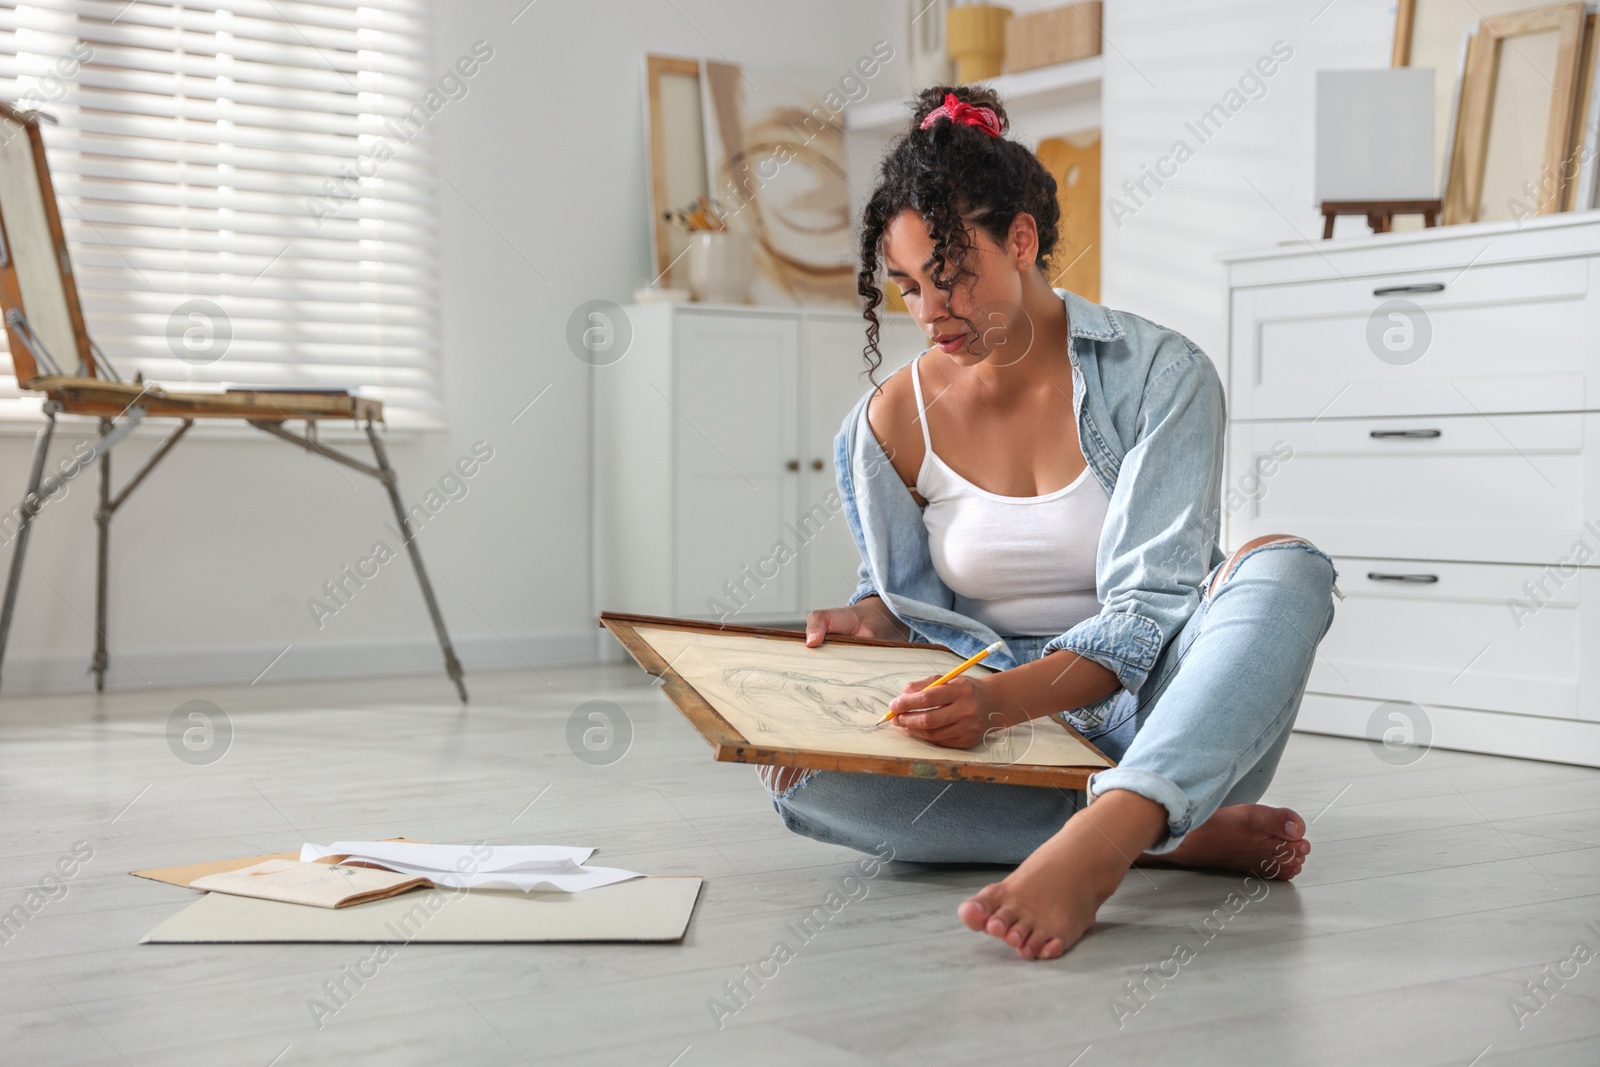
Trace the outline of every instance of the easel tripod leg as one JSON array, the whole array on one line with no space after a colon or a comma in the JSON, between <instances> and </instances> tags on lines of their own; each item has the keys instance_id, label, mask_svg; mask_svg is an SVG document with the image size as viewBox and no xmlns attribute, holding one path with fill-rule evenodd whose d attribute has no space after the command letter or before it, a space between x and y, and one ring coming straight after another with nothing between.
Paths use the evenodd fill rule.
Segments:
<instances>
[{"instance_id":1,"label":"easel tripod leg","mask_svg":"<svg viewBox=\"0 0 1600 1067\"><path fill-rule=\"evenodd\" d=\"M107 448L100 457L99 484L99 498L95 516L97 536L96 617L95 625L96 640L91 669L94 674L96 692L103 692L108 663L107 646L108 602L108 566L109 526L112 515L110 492L111 486L111 453ZM102 440L110 433L114 425L111 419L103 417L98 421Z\"/></svg>"},{"instance_id":2,"label":"easel tripod leg","mask_svg":"<svg viewBox=\"0 0 1600 1067\"><path fill-rule=\"evenodd\" d=\"M23 566L32 523L42 502L36 499L49 446L55 426L55 401L48 401L44 407L47 423L36 436L27 491L19 508L19 524L5 592L3 606L0 610L0 666L3 659L13 619Z\"/></svg>"},{"instance_id":3,"label":"easel tripod leg","mask_svg":"<svg viewBox=\"0 0 1600 1067\"><path fill-rule=\"evenodd\" d=\"M367 421L365 428L381 474L381 480L388 495L417 576L426 605L440 644L448 676L455 685L462 703L468 703L468 694L464 684L462 668L455 654L403 505L398 492L396 476L372 422Z\"/></svg>"}]
</instances>

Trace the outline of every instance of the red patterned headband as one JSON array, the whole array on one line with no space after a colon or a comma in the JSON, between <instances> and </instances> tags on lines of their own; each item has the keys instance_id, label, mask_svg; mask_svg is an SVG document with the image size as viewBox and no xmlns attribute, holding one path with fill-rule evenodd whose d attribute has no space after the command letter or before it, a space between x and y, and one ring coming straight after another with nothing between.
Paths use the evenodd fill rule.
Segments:
<instances>
[{"instance_id":1,"label":"red patterned headband","mask_svg":"<svg viewBox=\"0 0 1600 1067\"><path fill-rule=\"evenodd\" d=\"M972 105L960 100L952 93L947 93L942 104L927 115L920 124L920 129L926 130L939 118L946 117L956 124L976 126L995 138L1002 136L1001 123L994 110L988 107Z\"/></svg>"}]
</instances>

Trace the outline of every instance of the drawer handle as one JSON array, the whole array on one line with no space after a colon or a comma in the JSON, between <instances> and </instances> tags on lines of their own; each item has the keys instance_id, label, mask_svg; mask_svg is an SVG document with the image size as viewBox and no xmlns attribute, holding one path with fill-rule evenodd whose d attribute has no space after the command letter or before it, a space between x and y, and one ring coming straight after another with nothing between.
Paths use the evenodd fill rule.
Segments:
<instances>
[{"instance_id":1,"label":"drawer handle","mask_svg":"<svg viewBox=\"0 0 1600 1067\"><path fill-rule=\"evenodd\" d=\"M1438 574L1415 573L1411 574L1372 572L1368 572L1367 576L1370 580L1429 584L1439 582Z\"/></svg>"},{"instance_id":2,"label":"drawer handle","mask_svg":"<svg viewBox=\"0 0 1600 1067\"><path fill-rule=\"evenodd\" d=\"M1445 283L1431 282L1381 287L1373 290L1373 296L1378 297L1409 293L1429 293L1440 292L1445 289Z\"/></svg>"},{"instance_id":3,"label":"drawer handle","mask_svg":"<svg viewBox=\"0 0 1600 1067\"><path fill-rule=\"evenodd\" d=\"M1441 431L1437 429L1418 429L1414 430L1373 430L1369 432L1372 438L1436 438L1441 436Z\"/></svg>"}]
</instances>

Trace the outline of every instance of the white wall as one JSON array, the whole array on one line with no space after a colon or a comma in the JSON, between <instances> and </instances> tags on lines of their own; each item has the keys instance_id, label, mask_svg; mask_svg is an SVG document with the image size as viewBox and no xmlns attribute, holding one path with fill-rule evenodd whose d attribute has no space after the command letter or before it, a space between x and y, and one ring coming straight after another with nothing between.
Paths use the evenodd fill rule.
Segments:
<instances>
[{"instance_id":1,"label":"white wall","mask_svg":"<svg viewBox=\"0 0 1600 1067\"><path fill-rule=\"evenodd\" d=\"M436 52L440 70L482 38L496 50L464 99L441 111L441 301L449 431L393 444L405 498L414 501L480 439L494 447L494 458L419 536L448 622L469 670L577 658L592 651L586 368L565 348L564 325L574 307L596 297L623 303L650 276L640 75L642 52L718 56L754 63L802 62L842 73L880 37L903 53L903 3L824 0L800 6L747 0L685 0L617 5L440 0ZM396 559L318 630L306 601L381 538L397 548L379 486L273 441L186 441L118 516L112 535L111 685L250 681L288 647L265 680L390 671L433 672L439 659L408 562ZM1220 250L1319 235L1311 175L1314 70L1386 64L1393 16L1388 0L1111 0L1107 5L1103 162L1106 197L1187 134L1183 125L1219 99L1279 39L1295 52L1253 99L1120 226L1104 211L1103 299L1187 333L1216 358L1224 351ZM86 479L41 515L3 677L5 691L86 687L93 609L93 480ZM20 496L30 447L26 438L0 435L0 488ZM143 438L117 454L120 477L155 446ZM510 420L547 385L550 390L513 425ZM422 684L449 692L441 670ZM59 436L53 458L68 454L73 440ZM1340 234L1362 232L1354 219L1342 221Z\"/></svg>"},{"instance_id":2,"label":"white wall","mask_svg":"<svg viewBox=\"0 0 1600 1067\"><path fill-rule=\"evenodd\" d=\"M1393 0L1168 0L1111 0L1106 5L1102 193L1102 300L1185 333L1219 362L1225 357L1223 270L1214 257L1223 250L1321 238L1322 223L1313 198L1313 132L1315 73L1318 69L1387 67L1392 39ZM1203 144L1185 126L1214 104L1279 40L1293 53L1257 91ZM1139 205L1120 188L1169 152L1181 137L1195 153ZM1363 219L1343 218L1334 234L1338 237L1368 232ZM1114 220L1111 197L1120 195L1135 213Z\"/></svg>"},{"instance_id":3,"label":"white wall","mask_svg":"<svg viewBox=\"0 0 1600 1067\"><path fill-rule=\"evenodd\" d=\"M480 439L494 447L494 458L418 537L453 636L471 675L472 669L585 657L595 647L589 590L588 377L563 340L567 317L578 304L598 297L621 303L650 278L640 58L647 51L760 63L799 62L842 73L880 37L899 43L900 5L824 0L803 5L727 0L579 4L514 0L439 0L435 56L440 72L481 38L496 50L463 99L440 112L441 305L449 432L394 443L404 498L414 502ZM185 441L119 514L113 527L110 684L120 688L188 682L249 682L288 646L264 681L385 671L434 672L440 660L414 578L404 558L389 564L319 631L306 600L381 539L399 548L379 485L273 441ZM41 514L4 670L4 691L86 687L94 598L93 481L88 477ZM0 436L0 488L20 497L31 443L23 437ZM118 450L119 478L155 447L147 438ZM436 698L450 692L440 669L423 683ZM547 385L549 391L513 425L511 419ZM51 459L70 454L72 440L59 437Z\"/></svg>"}]
</instances>

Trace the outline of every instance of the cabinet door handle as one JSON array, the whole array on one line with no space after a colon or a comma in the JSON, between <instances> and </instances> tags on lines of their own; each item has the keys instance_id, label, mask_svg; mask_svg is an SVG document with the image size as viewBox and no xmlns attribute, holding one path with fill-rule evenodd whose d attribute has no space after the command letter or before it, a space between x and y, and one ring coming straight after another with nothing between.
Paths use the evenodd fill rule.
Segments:
<instances>
[{"instance_id":1,"label":"cabinet door handle","mask_svg":"<svg viewBox=\"0 0 1600 1067\"><path fill-rule=\"evenodd\" d=\"M1408 293L1430 293L1443 291L1446 283L1431 282L1381 287L1373 289L1373 296L1377 297Z\"/></svg>"},{"instance_id":2,"label":"cabinet door handle","mask_svg":"<svg viewBox=\"0 0 1600 1067\"><path fill-rule=\"evenodd\" d=\"M821 472L824 468L824 461L821 459L813 459L811 466L811 470Z\"/></svg>"},{"instance_id":3,"label":"cabinet door handle","mask_svg":"<svg viewBox=\"0 0 1600 1067\"><path fill-rule=\"evenodd\" d=\"M1438 582L1439 578L1437 574L1421 573L1413 573L1409 574L1399 573L1367 572L1367 578L1376 581L1385 581L1429 584Z\"/></svg>"},{"instance_id":4,"label":"cabinet door handle","mask_svg":"<svg viewBox=\"0 0 1600 1067\"><path fill-rule=\"evenodd\" d=\"M786 462L786 469L792 472L800 470L800 463L798 459L792 459Z\"/></svg>"},{"instance_id":5,"label":"cabinet door handle","mask_svg":"<svg viewBox=\"0 0 1600 1067\"><path fill-rule=\"evenodd\" d=\"M1438 429L1416 429L1414 430L1372 430L1369 435L1373 438L1439 438L1442 432Z\"/></svg>"}]
</instances>

